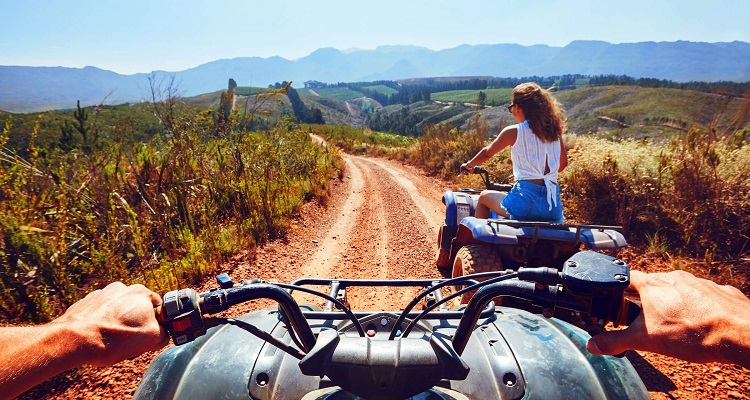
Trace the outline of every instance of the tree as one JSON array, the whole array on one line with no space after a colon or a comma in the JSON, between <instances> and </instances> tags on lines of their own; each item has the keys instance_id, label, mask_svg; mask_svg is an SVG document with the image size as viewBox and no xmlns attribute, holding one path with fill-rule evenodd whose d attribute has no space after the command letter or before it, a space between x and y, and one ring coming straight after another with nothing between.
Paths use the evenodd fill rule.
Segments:
<instances>
[{"instance_id":1,"label":"tree","mask_svg":"<svg viewBox=\"0 0 750 400\"><path fill-rule=\"evenodd\" d=\"M171 75L170 80L160 79L155 73L151 73L148 78L154 110L157 117L163 125L167 134L174 134L177 122L177 106L180 98L177 84L175 81L175 75Z\"/></svg>"},{"instance_id":2,"label":"tree","mask_svg":"<svg viewBox=\"0 0 750 400\"><path fill-rule=\"evenodd\" d=\"M72 125L67 119L60 127L61 132L61 136L59 140L59 145L63 150L68 151L77 147L77 141L75 135L76 131L81 137L81 148L86 154L90 154L97 144L99 137L99 133L97 129L92 129L88 121L89 116L84 108L80 107L80 99L77 102L77 108L73 115L75 121Z\"/></svg>"},{"instance_id":3,"label":"tree","mask_svg":"<svg viewBox=\"0 0 750 400\"><path fill-rule=\"evenodd\" d=\"M217 135L224 135L230 132L233 128L234 122L232 118L232 113L234 109L235 91L237 85L235 81L230 78L228 84L228 89L222 92L221 97L220 104L214 119L216 131Z\"/></svg>"},{"instance_id":4,"label":"tree","mask_svg":"<svg viewBox=\"0 0 750 400\"><path fill-rule=\"evenodd\" d=\"M478 103L480 107L480 108L484 108L486 104L487 95L486 94L484 91L479 91L478 96Z\"/></svg>"},{"instance_id":5,"label":"tree","mask_svg":"<svg viewBox=\"0 0 750 400\"><path fill-rule=\"evenodd\" d=\"M59 147L65 151L69 151L76 147L76 142L74 134L74 128L70 121L66 120L60 128L61 130L61 136L59 140Z\"/></svg>"}]
</instances>

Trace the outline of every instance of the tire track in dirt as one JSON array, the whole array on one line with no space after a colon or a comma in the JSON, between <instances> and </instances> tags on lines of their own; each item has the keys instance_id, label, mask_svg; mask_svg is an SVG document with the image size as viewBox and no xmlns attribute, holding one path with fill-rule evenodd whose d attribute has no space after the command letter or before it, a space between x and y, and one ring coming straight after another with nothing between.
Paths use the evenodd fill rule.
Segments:
<instances>
[{"instance_id":1,"label":"tire track in dirt","mask_svg":"<svg viewBox=\"0 0 750 400\"><path fill-rule=\"evenodd\" d=\"M408 177L403 169L398 171L390 167L383 162L369 158L363 158L362 160L372 163L387 171L410 196L413 203L422 213L427 222L436 235L443 219L444 207L435 199L440 199L442 193L434 188L429 188L433 190L420 191L414 183L414 177Z\"/></svg>"},{"instance_id":2,"label":"tire track in dirt","mask_svg":"<svg viewBox=\"0 0 750 400\"><path fill-rule=\"evenodd\" d=\"M336 276L334 268L341 260L344 249L342 243L348 242L351 237L356 221L354 217L365 202L364 193L364 179L361 171L349 158L345 157L347 169L351 176L351 181L348 195L340 213L341 217L327 231L324 238L318 244L318 248L311 258L301 270L301 275L305 277L329 277Z\"/></svg>"},{"instance_id":3,"label":"tire track in dirt","mask_svg":"<svg viewBox=\"0 0 750 400\"><path fill-rule=\"evenodd\" d=\"M416 173L387 161L346 155L344 159L350 179L347 198L340 210L334 213L339 217L318 243L318 248L312 256L306 259L300 270L300 276L311 277L332 277L352 279L398 279L435 277L435 270L431 244L442 218L439 203L441 188L426 188L420 191L414 181ZM378 310L395 309L406 304L416 291L383 287L371 288L350 288L347 292L349 302L355 309ZM308 295L296 294L299 300L324 305L321 300Z\"/></svg>"}]
</instances>

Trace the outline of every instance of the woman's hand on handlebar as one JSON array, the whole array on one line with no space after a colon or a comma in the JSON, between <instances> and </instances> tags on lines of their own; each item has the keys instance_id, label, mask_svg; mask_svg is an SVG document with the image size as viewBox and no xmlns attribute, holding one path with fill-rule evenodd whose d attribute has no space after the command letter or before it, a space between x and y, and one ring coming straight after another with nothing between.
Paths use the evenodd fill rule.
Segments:
<instances>
[{"instance_id":1,"label":"woman's hand on handlebar","mask_svg":"<svg viewBox=\"0 0 750 400\"><path fill-rule=\"evenodd\" d=\"M461 165L459 169L459 173L464 174L470 174L472 173L472 169L468 168L469 162L461 164Z\"/></svg>"},{"instance_id":2,"label":"woman's hand on handlebar","mask_svg":"<svg viewBox=\"0 0 750 400\"><path fill-rule=\"evenodd\" d=\"M648 351L699 363L713 362L736 363L750 369L750 334L745 327L750 317L750 299L733 286L722 286L683 271L647 274L639 271L631 271L631 288L639 293L642 311L629 327L623 330L600 333L588 341L587 348L592 354L617 354L630 349Z\"/></svg>"}]
</instances>

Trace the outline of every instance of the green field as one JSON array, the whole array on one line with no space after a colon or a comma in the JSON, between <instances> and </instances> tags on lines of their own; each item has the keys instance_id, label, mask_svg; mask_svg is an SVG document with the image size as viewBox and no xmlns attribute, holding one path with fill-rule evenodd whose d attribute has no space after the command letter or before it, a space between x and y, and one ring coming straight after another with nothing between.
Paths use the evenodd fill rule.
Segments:
<instances>
[{"instance_id":1,"label":"green field","mask_svg":"<svg viewBox=\"0 0 750 400\"><path fill-rule=\"evenodd\" d=\"M450 102L473 103L477 103L480 90L454 90L456 91L437 92L431 94L431 100ZM485 104L489 105L494 104L494 105L509 104L512 91L512 88L501 88L499 89L488 89L482 90L487 96Z\"/></svg>"},{"instance_id":2,"label":"green field","mask_svg":"<svg viewBox=\"0 0 750 400\"><path fill-rule=\"evenodd\" d=\"M363 94L345 87L339 87L335 88L321 88L311 89L321 97L327 97L337 99L343 101L353 100L354 99L363 97ZM306 89L299 89L298 92L302 95L314 95L310 89L304 88Z\"/></svg>"},{"instance_id":3,"label":"green field","mask_svg":"<svg viewBox=\"0 0 750 400\"><path fill-rule=\"evenodd\" d=\"M362 88L365 89L369 90L388 96L398 93L398 90L392 88L384 85L376 85L374 86L370 86Z\"/></svg>"}]
</instances>

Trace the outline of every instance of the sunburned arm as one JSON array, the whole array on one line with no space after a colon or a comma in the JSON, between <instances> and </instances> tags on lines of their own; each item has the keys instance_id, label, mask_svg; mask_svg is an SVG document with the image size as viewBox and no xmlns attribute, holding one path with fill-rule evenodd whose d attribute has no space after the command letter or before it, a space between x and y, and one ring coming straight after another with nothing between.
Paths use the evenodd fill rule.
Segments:
<instances>
[{"instance_id":1,"label":"sunburned arm","mask_svg":"<svg viewBox=\"0 0 750 400\"><path fill-rule=\"evenodd\" d=\"M501 132L490 144L483 148L468 162L461 166L462 169L470 169L476 166L480 165L505 148L513 145L517 138L517 130L514 124L505 128Z\"/></svg>"},{"instance_id":2,"label":"sunburned arm","mask_svg":"<svg viewBox=\"0 0 750 400\"><path fill-rule=\"evenodd\" d=\"M567 166L568 164L568 160L567 153L562 137L560 137L561 154L560 155L560 165L558 171L558 172L562 172Z\"/></svg>"},{"instance_id":3,"label":"sunburned arm","mask_svg":"<svg viewBox=\"0 0 750 400\"><path fill-rule=\"evenodd\" d=\"M684 271L648 274L633 270L631 274L631 288L638 292L642 303L642 312L630 326L624 330L605 332L594 336L586 346L592 354L617 354L629 349L648 351L699 363L714 362L731 363L750 368L750 331L746 328L750 317L750 299L733 286L722 286L708 280L698 278Z\"/></svg>"},{"instance_id":4,"label":"sunburned arm","mask_svg":"<svg viewBox=\"0 0 750 400\"><path fill-rule=\"evenodd\" d=\"M70 327L60 323L55 322L39 326L11 327L0 329L0 389L1 397L7 396L12 398L22 393L31 387L50 378L63 371L85 364L85 339L81 334Z\"/></svg>"},{"instance_id":5,"label":"sunburned arm","mask_svg":"<svg viewBox=\"0 0 750 400\"><path fill-rule=\"evenodd\" d=\"M72 306L59 318L47 324L36 326L12 327L0 328L0 397L15 397L34 386L66 370L87 364L98 366L109 365L164 346L169 341L165 329L159 325L155 317L154 308L162 303L160 297L141 285L128 286L116 281L101 290L94 291Z\"/></svg>"}]
</instances>

